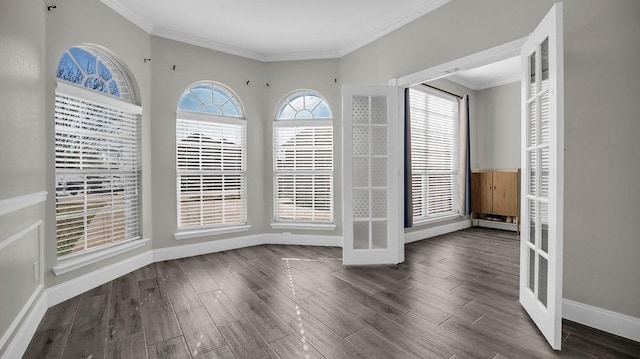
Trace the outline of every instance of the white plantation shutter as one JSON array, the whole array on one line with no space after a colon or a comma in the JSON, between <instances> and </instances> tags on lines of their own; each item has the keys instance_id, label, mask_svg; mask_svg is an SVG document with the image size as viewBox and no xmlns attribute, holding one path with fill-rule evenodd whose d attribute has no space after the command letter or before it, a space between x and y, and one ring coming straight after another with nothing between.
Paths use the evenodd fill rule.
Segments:
<instances>
[{"instance_id":1,"label":"white plantation shutter","mask_svg":"<svg viewBox=\"0 0 640 359\"><path fill-rule=\"evenodd\" d=\"M178 112L176 132L177 148L178 227L183 228L209 226L241 225L246 223L246 121L242 119L235 119L218 116L204 115L182 112Z\"/></svg>"},{"instance_id":2,"label":"white plantation shutter","mask_svg":"<svg viewBox=\"0 0 640 359\"><path fill-rule=\"evenodd\" d=\"M139 164L138 145L140 128L138 118L141 113L141 107L118 99L64 83L57 83L55 107L56 212L57 255L63 256L119 242L140 238L139 223Z\"/></svg>"},{"instance_id":3,"label":"white plantation shutter","mask_svg":"<svg viewBox=\"0 0 640 359\"><path fill-rule=\"evenodd\" d=\"M409 90L410 106L412 193L413 223L458 213L457 204L457 177L458 117L458 103L455 98L424 88L415 87Z\"/></svg>"},{"instance_id":4,"label":"white plantation shutter","mask_svg":"<svg viewBox=\"0 0 640 359\"><path fill-rule=\"evenodd\" d=\"M274 166L275 220L279 222L302 222L333 223L333 128L329 119L322 120L310 120L278 121L274 122Z\"/></svg>"}]
</instances>

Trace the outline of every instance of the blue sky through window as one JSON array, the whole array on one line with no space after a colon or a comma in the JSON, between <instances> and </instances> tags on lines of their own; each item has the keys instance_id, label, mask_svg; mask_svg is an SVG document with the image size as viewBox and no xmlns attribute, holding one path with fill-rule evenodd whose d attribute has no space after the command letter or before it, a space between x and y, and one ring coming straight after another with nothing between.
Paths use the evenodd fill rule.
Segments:
<instances>
[{"instance_id":1,"label":"blue sky through window","mask_svg":"<svg viewBox=\"0 0 640 359\"><path fill-rule=\"evenodd\" d=\"M59 61L56 76L60 79L88 88L95 91L108 94L117 97L121 97L122 92L117 82L113 72L116 68L113 63L107 64L103 61L109 61L104 56L100 56L89 48L72 47L62 55ZM127 89L126 93L131 93Z\"/></svg>"}]
</instances>

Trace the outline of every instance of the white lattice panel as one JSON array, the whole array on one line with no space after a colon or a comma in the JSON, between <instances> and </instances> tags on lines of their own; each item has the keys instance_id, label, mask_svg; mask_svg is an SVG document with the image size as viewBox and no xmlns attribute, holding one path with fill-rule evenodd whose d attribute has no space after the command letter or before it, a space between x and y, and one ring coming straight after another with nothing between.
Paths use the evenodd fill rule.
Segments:
<instances>
[{"instance_id":1,"label":"white lattice panel","mask_svg":"<svg viewBox=\"0 0 640 359\"><path fill-rule=\"evenodd\" d=\"M369 190L353 190L353 218L369 218Z\"/></svg>"},{"instance_id":2,"label":"white lattice panel","mask_svg":"<svg viewBox=\"0 0 640 359\"><path fill-rule=\"evenodd\" d=\"M353 99L353 124L369 124L369 98L366 96L354 96Z\"/></svg>"},{"instance_id":3,"label":"white lattice panel","mask_svg":"<svg viewBox=\"0 0 640 359\"><path fill-rule=\"evenodd\" d=\"M358 156L365 156L369 155L369 129L366 127L353 127L353 138L352 142L353 150L353 155Z\"/></svg>"}]
</instances>

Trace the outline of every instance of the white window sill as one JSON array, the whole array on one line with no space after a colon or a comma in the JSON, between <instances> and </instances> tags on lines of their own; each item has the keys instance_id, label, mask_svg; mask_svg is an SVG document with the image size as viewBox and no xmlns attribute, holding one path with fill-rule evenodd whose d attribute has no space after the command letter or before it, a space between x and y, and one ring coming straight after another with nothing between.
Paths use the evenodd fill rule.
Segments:
<instances>
[{"instance_id":1,"label":"white window sill","mask_svg":"<svg viewBox=\"0 0 640 359\"><path fill-rule=\"evenodd\" d=\"M413 223L413 227L414 227L433 224L445 221L455 219L462 219L466 216L463 216L459 214L450 214L440 217L427 219L418 221Z\"/></svg>"},{"instance_id":2,"label":"white window sill","mask_svg":"<svg viewBox=\"0 0 640 359\"><path fill-rule=\"evenodd\" d=\"M183 240L188 239L206 237L204 236L219 235L233 233L250 231L251 225L241 225L239 226L225 227L215 228L197 229L180 231L174 234L174 238L177 240Z\"/></svg>"},{"instance_id":3,"label":"white window sill","mask_svg":"<svg viewBox=\"0 0 640 359\"><path fill-rule=\"evenodd\" d=\"M111 257L139 248L147 244L151 240L148 238L144 239L134 240L120 244L116 244L107 248L90 253L78 255L68 259L61 259L56 266L52 268L53 271L56 276L64 274L78 269L98 262Z\"/></svg>"},{"instance_id":4,"label":"white window sill","mask_svg":"<svg viewBox=\"0 0 640 359\"><path fill-rule=\"evenodd\" d=\"M271 223L271 228L281 230L307 230L328 231L335 230L336 226L335 224L306 223L292 223L280 222Z\"/></svg>"}]
</instances>

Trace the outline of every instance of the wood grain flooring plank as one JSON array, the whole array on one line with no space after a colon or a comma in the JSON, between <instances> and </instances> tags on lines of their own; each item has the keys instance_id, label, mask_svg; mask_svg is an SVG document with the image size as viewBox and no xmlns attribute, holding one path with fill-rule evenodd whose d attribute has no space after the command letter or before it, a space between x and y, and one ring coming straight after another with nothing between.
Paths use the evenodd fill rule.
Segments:
<instances>
[{"instance_id":1,"label":"wood grain flooring plank","mask_svg":"<svg viewBox=\"0 0 640 359\"><path fill-rule=\"evenodd\" d=\"M23 356L23 359L57 359L61 358L71 330L71 323L66 326L59 326L46 329L38 330L32 338L26 351Z\"/></svg>"},{"instance_id":2,"label":"wood grain flooring plank","mask_svg":"<svg viewBox=\"0 0 640 359\"><path fill-rule=\"evenodd\" d=\"M278 355L273 350L248 321L244 320L240 321L231 321L218 327L229 347L236 357L250 359L263 359L272 358L277 359Z\"/></svg>"},{"instance_id":3,"label":"wood grain flooring plank","mask_svg":"<svg viewBox=\"0 0 640 359\"><path fill-rule=\"evenodd\" d=\"M211 351L226 345L225 341L213 321L212 321L204 307L192 309L186 311L178 312L177 317L179 322L186 342L192 356L197 356Z\"/></svg>"},{"instance_id":4,"label":"wood grain flooring plank","mask_svg":"<svg viewBox=\"0 0 640 359\"><path fill-rule=\"evenodd\" d=\"M136 334L120 337L113 340L107 340L106 347L105 359L147 359L147 348L145 342L144 334L141 332Z\"/></svg>"},{"instance_id":5,"label":"wood grain flooring plank","mask_svg":"<svg viewBox=\"0 0 640 359\"><path fill-rule=\"evenodd\" d=\"M80 302L77 310L75 319L71 330L72 332L83 331L90 328L96 328L101 327L106 330L108 323L108 295L103 294L97 296L87 297L83 297Z\"/></svg>"},{"instance_id":6,"label":"wood grain flooring plank","mask_svg":"<svg viewBox=\"0 0 640 359\"><path fill-rule=\"evenodd\" d=\"M201 301L189 282L184 280L166 280L165 284L168 294L174 309L176 312L180 312L202 306Z\"/></svg>"},{"instance_id":7,"label":"wood grain flooring plank","mask_svg":"<svg viewBox=\"0 0 640 359\"><path fill-rule=\"evenodd\" d=\"M182 335L182 333L175 314L171 307L170 303L164 302L159 304L143 305L142 309L143 327L146 338L147 345L153 344Z\"/></svg>"},{"instance_id":8,"label":"wood grain flooring plank","mask_svg":"<svg viewBox=\"0 0 640 359\"><path fill-rule=\"evenodd\" d=\"M142 332L142 311L139 303L137 299L132 299L115 302L112 302L109 311L109 325L107 333L107 340L112 340L123 337Z\"/></svg>"},{"instance_id":9,"label":"wood grain flooring plank","mask_svg":"<svg viewBox=\"0 0 640 359\"><path fill-rule=\"evenodd\" d=\"M414 355L412 355L399 348L387 340L375 331L367 327L345 338L349 342L368 358L375 359L383 359L392 358L396 359L409 358L418 358Z\"/></svg>"},{"instance_id":10,"label":"wood grain flooring plank","mask_svg":"<svg viewBox=\"0 0 640 359\"><path fill-rule=\"evenodd\" d=\"M156 305L165 303L169 303L170 301L164 280L157 278L153 278L151 279L143 280L138 282L139 288L140 302L141 306L152 305Z\"/></svg>"},{"instance_id":11,"label":"wood grain flooring plank","mask_svg":"<svg viewBox=\"0 0 640 359\"><path fill-rule=\"evenodd\" d=\"M37 330L45 330L59 328L70 328L73 323L81 298L81 296L77 296L58 304L48 309L40 323Z\"/></svg>"},{"instance_id":12,"label":"wood grain flooring plank","mask_svg":"<svg viewBox=\"0 0 640 359\"><path fill-rule=\"evenodd\" d=\"M224 346L213 351L195 357L195 359L238 359L229 348L228 346Z\"/></svg>"},{"instance_id":13,"label":"wood grain flooring plank","mask_svg":"<svg viewBox=\"0 0 640 359\"><path fill-rule=\"evenodd\" d=\"M383 296L368 293L354 286L349 286L340 290L340 292L352 298L373 311L390 319L394 319L403 314L408 312L410 308L400 304Z\"/></svg>"},{"instance_id":14,"label":"wood grain flooring plank","mask_svg":"<svg viewBox=\"0 0 640 359\"><path fill-rule=\"evenodd\" d=\"M180 267L177 261L173 260L169 261L163 261L155 263L156 274L157 278L167 281L168 280L184 280L186 277L184 273Z\"/></svg>"},{"instance_id":15,"label":"wood grain flooring plank","mask_svg":"<svg viewBox=\"0 0 640 359\"><path fill-rule=\"evenodd\" d=\"M87 329L74 331L73 329L70 334L62 356L62 358L84 358L99 359L104 358L105 350L105 346L106 326L95 326Z\"/></svg>"},{"instance_id":16,"label":"wood grain flooring plank","mask_svg":"<svg viewBox=\"0 0 640 359\"><path fill-rule=\"evenodd\" d=\"M112 282L107 282L92 289L86 292L81 295L82 298L87 298L96 296L109 295L111 291Z\"/></svg>"},{"instance_id":17,"label":"wood grain flooring plank","mask_svg":"<svg viewBox=\"0 0 640 359\"><path fill-rule=\"evenodd\" d=\"M283 321L293 329L297 331L304 330L304 335L309 343L324 356L328 358L365 358L349 343L342 337L334 332L318 319L306 311L286 296L276 289L263 289L256 293Z\"/></svg>"},{"instance_id":18,"label":"wood grain flooring plank","mask_svg":"<svg viewBox=\"0 0 640 359\"><path fill-rule=\"evenodd\" d=\"M137 299L140 297L139 294L138 279L133 275L126 275L116 279L112 281L111 296L110 300L113 302L123 301L133 299Z\"/></svg>"},{"instance_id":19,"label":"wood grain flooring plank","mask_svg":"<svg viewBox=\"0 0 640 359\"><path fill-rule=\"evenodd\" d=\"M394 321L409 331L427 340L444 353L454 353L458 359L469 358L493 358L498 352L484 345L484 342L473 337L463 337L453 334L442 327L436 325L413 313L409 312L399 317Z\"/></svg>"},{"instance_id":20,"label":"wood grain flooring plank","mask_svg":"<svg viewBox=\"0 0 640 359\"><path fill-rule=\"evenodd\" d=\"M157 276L156 270L155 268L155 264L149 264L149 265L142 267L135 271L130 274L136 277L138 281L142 281L151 279L155 279Z\"/></svg>"},{"instance_id":21,"label":"wood grain flooring plank","mask_svg":"<svg viewBox=\"0 0 640 359\"><path fill-rule=\"evenodd\" d=\"M226 295L223 291L213 291L209 292L198 294L206 310L216 325L219 326L230 322L243 320L245 319L230 299Z\"/></svg>"},{"instance_id":22,"label":"wood grain flooring plank","mask_svg":"<svg viewBox=\"0 0 640 359\"><path fill-rule=\"evenodd\" d=\"M283 359L297 359L301 358L318 359L324 359L325 357L318 352L314 347L303 341L301 336L297 334L292 334L270 343L270 345L277 354Z\"/></svg>"},{"instance_id":23,"label":"wood grain flooring plank","mask_svg":"<svg viewBox=\"0 0 640 359\"><path fill-rule=\"evenodd\" d=\"M192 358L183 337L178 337L162 341L156 344L148 346L148 359L190 359Z\"/></svg>"},{"instance_id":24,"label":"wood grain flooring plank","mask_svg":"<svg viewBox=\"0 0 640 359\"><path fill-rule=\"evenodd\" d=\"M451 351L446 351L438 347L433 343L415 334L398 324L376 313L374 313L363 320L390 342L407 352L420 358L449 358L455 353Z\"/></svg>"},{"instance_id":25,"label":"wood grain flooring plank","mask_svg":"<svg viewBox=\"0 0 640 359\"><path fill-rule=\"evenodd\" d=\"M236 306L239 311L256 329L268 343L269 343L293 333L293 330L285 323L261 300L257 296L255 299L246 301L236 304Z\"/></svg>"}]
</instances>

